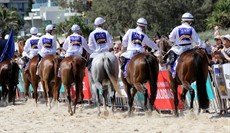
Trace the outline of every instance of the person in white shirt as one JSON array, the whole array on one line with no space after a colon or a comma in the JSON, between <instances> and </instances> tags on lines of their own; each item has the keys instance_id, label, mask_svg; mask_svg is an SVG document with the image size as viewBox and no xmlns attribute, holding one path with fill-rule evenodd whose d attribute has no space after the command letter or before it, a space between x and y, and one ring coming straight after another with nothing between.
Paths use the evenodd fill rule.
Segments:
<instances>
[{"instance_id":1,"label":"person in white shirt","mask_svg":"<svg viewBox=\"0 0 230 133\"><path fill-rule=\"evenodd\" d=\"M158 50L159 50L158 46L142 31L146 28L147 24L147 23L146 19L142 18L139 18L137 21L137 27L134 29L129 29L124 36L122 42L123 47L128 50L125 51L127 52L122 53L120 58L121 60L121 70L124 71L125 66L127 62L127 60L131 59L136 54L145 52L144 48L142 47L147 46L153 49Z\"/></svg>"},{"instance_id":2,"label":"person in white shirt","mask_svg":"<svg viewBox=\"0 0 230 133\"><path fill-rule=\"evenodd\" d=\"M23 48L24 50L22 54L22 58L24 58L25 64L24 62L24 67L23 67L24 69L26 65L29 61L31 59L35 56L37 56L38 52L38 45L39 37L37 36L38 30L36 27L32 27L30 30L31 36L30 38L26 40L24 48Z\"/></svg>"},{"instance_id":3,"label":"person in white shirt","mask_svg":"<svg viewBox=\"0 0 230 133\"><path fill-rule=\"evenodd\" d=\"M96 29L90 33L88 41L88 44L89 48L92 52L92 55L91 53L90 58L88 64L88 68L89 72L91 68L91 64L94 57L100 53L105 52L109 52L109 49L113 47L113 42L112 37L108 31L103 29L103 24L104 26L105 20L103 18L99 17L97 17L94 22L94 24L96 27Z\"/></svg>"},{"instance_id":4,"label":"person in white shirt","mask_svg":"<svg viewBox=\"0 0 230 133\"><path fill-rule=\"evenodd\" d=\"M56 39L53 35L54 33L55 28L56 30L55 26L50 24L51 25L47 25L46 28L46 34L40 37L39 41L38 42L38 58L40 63L41 58L43 58L48 55L56 55L56 50L57 46Z\"/></svg>"},{"instance_id":5,"label":"person in white shirt","mask_svg":"<svg viewBox=\"0 0 230 133\"><path fill-rule=\"evenodd\" d=\"M169 59L167 62L167 64L173 65L175 60L176 60L177 56L181 55L184 52L193 48L193 47L192 43L194 42L200 47L204 47L203 42L202 42L194 28L191 26L192 22L194 19L194 18L191 13L184 13L182 16L182 24L178 26L173 29L169 36L169 40L174 43L174 45L171 49L169 53Z\"/></svg>"},{"instance_id":6,"label":"person in white shirt","mask_svg":"<svg viewBox=\"0 0 230 133\"><path fill-rule=\"evenodd\" d=\"M79 35L80 27L77 25L73 25L71 28L71 29L73 33L72 35L68 36L63 45L63 48L66 52L65 57L74 56L81 56L83 52L83 48L89 53L91 53L91 51L88 46L86 40L83 36Z\"/></svg>"}]
</instances>

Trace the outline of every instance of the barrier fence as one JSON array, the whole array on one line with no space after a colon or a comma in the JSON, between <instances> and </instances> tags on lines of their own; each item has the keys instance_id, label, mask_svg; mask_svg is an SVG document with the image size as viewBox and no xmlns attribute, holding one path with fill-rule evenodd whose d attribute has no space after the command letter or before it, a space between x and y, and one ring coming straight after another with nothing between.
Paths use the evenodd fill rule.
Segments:
<instances>
[{"instance_id":1,"label":"barrier fence","mask_svg":"<svg viewBox=\"0 0 230 133\"><path fill-rule=\"evenodd\" d=\"M211 104L210 105L210 109L216 110L214 111L216 112L229 108L229 103L228 99L230 98L230 64L224 64L222 65L214 65L213 67L213 71L212 75L209 75L206 83L206 87L208 94L209 99ZM174 98L173 93L170 87L170 83L168 75L168 72L165 70L161 70L163 71L159 71L157 86L158 86L157 95L155 103L155 106L157 110L172 110L175 108L174 105ZM83 86L84 100L88 101L92 100L96 100L95 99L94 95L92 95L90 87L89 77L87 69L85 71L86 75L83 82ZM127 97L123 87L123 85L120 79L119 80L119 85L122 93L125 96L121 97L116 96L116 99L115 106L125 108L128 106ZM135 97L134 102L134 107L137 108L143 108L144 104L144 98L143 94L138 92ZM179 85L178 90L179 105L178 108L181 109L185 109L186 106L187 108L187 104L185 106L184 104L180 99L179 95L180 95L182 91L182 87L180 86ZM23 93L24 91L23 82L21 72L18 87L20 92L17 94ZM64 87L62 86L60 90L61 96L64 100L65 99L64 92ZM197 100L197 96L195 96L194 105L195 108L198 108ZM186 99L186 103L191 103L190 102L190 96L188 92ZM196 95L196 82L191 85L194 90ZM38 90L40 92L44 92L40 84L40 86ZM73 88L72 86L71 93L73 94L75 90L74 86ZM149 90L149 84L146 84L147 89ZM213 78L213 81L211 81L210 76L214 77ZM30 91L32 91L32 87L30 87Z\"/></svg>"}]
</instances>

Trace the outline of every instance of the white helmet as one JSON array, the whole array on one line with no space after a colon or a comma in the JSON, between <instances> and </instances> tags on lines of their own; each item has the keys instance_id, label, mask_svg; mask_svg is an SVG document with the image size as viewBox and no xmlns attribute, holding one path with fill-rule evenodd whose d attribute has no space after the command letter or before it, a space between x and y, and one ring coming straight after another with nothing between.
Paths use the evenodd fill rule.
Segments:
<instances>
[{"instance_id":1,"label":"white helmet","mask_svg":"<svg viewBox=\"0 0 230 133\"><path fill-rule=\"evenodd\" d=\"M193 21L194 19L193 15L190 13L184 13L182 16L182 21Z\"/></svg>"},{"instance_id":2,"label":"white helmet","mask_svg":"<svg viewBox=\"0 0 230 133\"><path fill-rule=\"evenodd\" d=\"M139 18L137 21L137 25L140 26L147 26L147 20L143 18Z\"/></svg>"},{"instance_id":3,"label":"white helmet","mask_svg":"<svg viewBox=\"0 0 230 133\"><path fill-rule=\"evenodd\" d=\"M80 26L79 26L75 24L71 27L72 32L73 31L79 31L80 30Z\"/></svg>"},{"instance_id":4,"label":"white helmet","mask_svg":"<svg viewBox=\"0 0 230 133\"><path fill-rule=\"evenodd\" d=\"M46 31L55 30L56 28L54 25L50 24L46 26Z\"/></svg>"},{"instance_id":5,"label":"white helmet","mask_svg":"<svg viewBox=\"0 0 230 133\"><path fill-rule=\"evenodd\" d=\"M30 33L33 35L38 33L38 29L36 27L32 27L30 30Z\"/></svg>"},{"instance_id":6,"label":"white helmet","mask_svg":"<svg viewBox=\"0 0 230 133\"><path fill-rule=\"evenodd\" d=\"M99 25L105 23L105 20L101 17L97 17L94 22L94 25L98 26Z\"/></svg>"}]
</instances>

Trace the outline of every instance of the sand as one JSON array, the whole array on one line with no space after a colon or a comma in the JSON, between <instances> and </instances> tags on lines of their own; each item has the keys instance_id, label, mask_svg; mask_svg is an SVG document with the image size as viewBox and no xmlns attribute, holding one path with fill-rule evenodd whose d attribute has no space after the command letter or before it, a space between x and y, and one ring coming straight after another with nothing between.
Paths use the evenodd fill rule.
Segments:
<instances>
[{"instance_id":1,"label":"sand","mask_svg":"<svg viewBox=\"0 0 230 133\"><path fill-rule=\"evenodd\" d=\"M134 112L133 117L127 117L127 111L117 111L114 113L112 113L109 108L109 116L103 116L105 115L98 116L96 107L92 105L84 104L84 109L81 111L78 109L76 113L71 117L67 111L67 107L66 103L59 103L58 106L53 106L51 110L48 110L44 103L38 103L38 107L35 107L34 100L30 99L26 102L16 102L16 105L0 106L0 133L7 133L11 132L22 133L47 132L50 133L67 133L71 132L82 133L103 133L101 132L110 133L137 132L144 133L188 133L201 133L205 132L212 133L230 133L230 117L226 115L222 116L218 116L212 112L212 114L202 113L198 115L197 113L189 111L184 111L178 118L168 114L159 114L153 111L152 116L147 115L143 112Z\"/></svg>"}]
</instances>

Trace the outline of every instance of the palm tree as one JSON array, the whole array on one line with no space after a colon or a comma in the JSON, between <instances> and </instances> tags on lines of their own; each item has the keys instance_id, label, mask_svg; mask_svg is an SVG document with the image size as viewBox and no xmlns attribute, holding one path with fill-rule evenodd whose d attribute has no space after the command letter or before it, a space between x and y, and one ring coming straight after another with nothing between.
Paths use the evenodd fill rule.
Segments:
<instances>
[{"instance_id":1,"label":"palm tree","mask_svg":"<svg viewBox=\"0 0 230 133\"><path fill-rule=\"evenodd\" d=\"M20 27L20 17L18 13L16 12L18 11L8 10L7 8L3 8L1 9L0 10L0 26L2 29L6 29L4 30L10 31L10 30L13 26L15 30L16 30L17 32Z\"/></svg>"}]
</instances>

